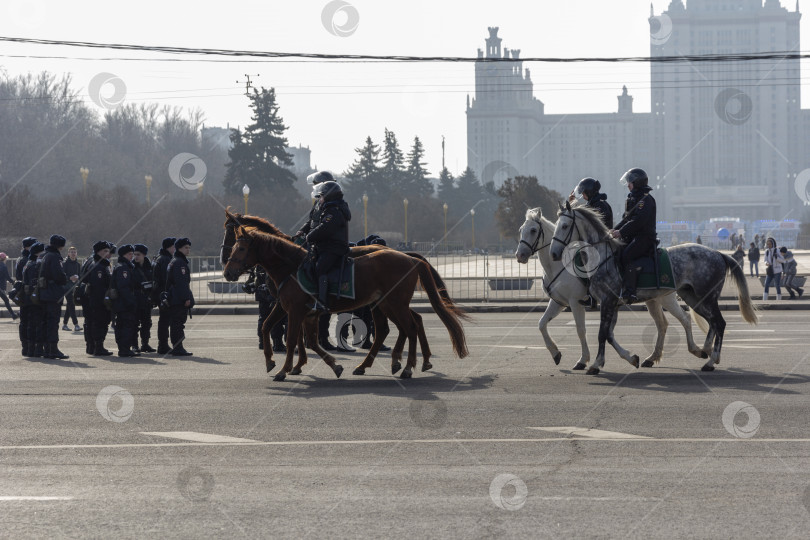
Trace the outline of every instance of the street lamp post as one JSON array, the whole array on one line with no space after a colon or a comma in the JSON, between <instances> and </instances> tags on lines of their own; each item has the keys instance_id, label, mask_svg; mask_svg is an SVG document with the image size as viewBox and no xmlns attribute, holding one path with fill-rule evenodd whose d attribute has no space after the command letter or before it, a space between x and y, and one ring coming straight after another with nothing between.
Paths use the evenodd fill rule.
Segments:
<instances>
[{"instance_id":1,"label":"street lamp post","mask_svg":"<svg viewBox=\"0 0 810 540\"><path fill-rule=\"evenodd\" d=\"M367 216L367 212L368 198L367 194L363 194L362 198L364 209L364 237L368 237Z\"/></svg>"},{"instance_id":2,"label":"street lamp post","mask_svg":"<svg viewBox=\"0 0 810 540\"><path fill-rule=\"evenodd\" d=\"M474 220L475 210L471 208L470 212L471 216L472 230L472 246L473 252L475 249L475 233Z\"/></svg>"},{"instance_id":3,"label":"street lamp post","mask_svg":"<svg viewBox=\"0 0 810 540\"><path fill-rule=\"evenodd\" d=\"M146 194L147 205L151 205L150 193L151 195L151 184L153 179L151 175L145 175L145 179L147 191Z\"/></svg>"},{"instance_id":4,"label":"street lamp post","mask_svg":"<svg viewBox=\"0 0 810 540\"><path fill-rule=\"evenodd\" d=\"M202 196L203 189L204 183L201 182L198 186L197 191L198 189L198 196Z\"/></svg>"},{"instance_id":5,"label":"street lamp post","mask_svg":"<svg viewBox=\"0 0 810 540\"><path fill-rule=\"evenodd\" d=\"M403 201L404 207L405 223L404 240L407 247L408 237L408 217L407 213L408 209L408 200L406 197Z\"/></svg>"},{"instance_id":6,"label":"street lamp post","mask_svg":"<svg viewBox=\"0 0 810 540\"><path fill-rule=\"evenodd\" d=\"M447 250L447 216L448 206L446 202L443 204L444 216L444 234L443 238L444 240L445 250Z\"/></svg>"},{"instance_id":7,"label":"street lamp post","mask_svg":"<svg viewBox=\"0 0 810 540\"><path fill-rule=\"evenodd\" d=\"M249 197L250 189L247 184L244 184L242 191L243 195L245 208L244 213L247 214L248 212L248 201Z\"/></svg>"},{"instance_id":8,"label":"street lamp post","mask_svg":"<svg viewBox=\"0 0 810 540\"><path fill-rule=\"evenodd\" d=\"M83 195L86 195L86 188L87 180L89 173L89 169L85 167L80 167L80 173L82 177L83 183Z\"/></svg>"}]
</instances>

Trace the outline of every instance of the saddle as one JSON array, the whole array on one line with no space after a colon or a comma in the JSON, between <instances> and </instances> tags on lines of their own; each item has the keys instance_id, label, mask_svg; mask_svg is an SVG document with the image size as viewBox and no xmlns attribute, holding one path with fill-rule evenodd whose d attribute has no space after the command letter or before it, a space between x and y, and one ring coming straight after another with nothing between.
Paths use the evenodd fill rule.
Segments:
<instances>
[{"instance_id":1,"label":"saddle","mask_svg":"<svg viewBox=\"0 0 810 540\"><path fill-rule=\"evenodd\" d=\"M636 289L675 289L674 278L670 261L667 251L661 248L656 248L657 257L649 256L633 260L630 264L640 269ZM624 274L623 268L621 273Z\"/></svg>"},{"instance_id":2,"label":"saddle","mask_svg":"<svg viewBox=\"0 0 810 540\"><path fill-rule=\"evenodd\" d=\"M345 255L341 260L340 264L335 265L327 274L328 282L328 294L344 298L355 299L355 282L354 259ZM317 296L318 292L317 280L314 272L314 264L311 258L307 257L302 263L297 272L297 280L304 291L312 295Z\"/></svg>"}]
</instances>

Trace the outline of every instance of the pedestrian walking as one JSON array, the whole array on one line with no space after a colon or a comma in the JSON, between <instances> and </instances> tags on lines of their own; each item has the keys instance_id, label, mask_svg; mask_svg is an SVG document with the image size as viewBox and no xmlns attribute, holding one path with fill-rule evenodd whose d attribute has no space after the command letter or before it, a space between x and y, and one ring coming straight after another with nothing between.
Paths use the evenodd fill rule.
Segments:
<instances>
[{"instance_id":1,"label":"pedestrian walking","mask_svg":"<svg viewBox=\"0 0 810 540\"><path fill-rule=\"evenodd\" d=\"M785 260L783 267L783 284L786 290L789 292L791 300L796 298L795 290L800 298L803 294L803 289L795 285L794 282L797 271L797 264L791 251L787 250L787 247L781 246L780 251Z\"/></svg>"},{"instance_id":2,"label":"pedestrian walking","mask_svg":"<svg viewBox=\"0 0 810 540\"><path fill-rule=\"evenodd\" d=\"M760 259L760 251L755 242L751 242L748 252L749 267L749 271L751 278L755 275L759 278L758 267L758 263Z\"/></svg>"},{"instance_id":3,"label":"pedestrian walking","mask_svg":"<svg viewBox=\"0 0 810 540\"><path fill-rule=\"evenodd\" d=\"M17 320L18 316L13 310L9 302L9 298L6 293L6 284L9 283L14 286L14 281L10 276L6 262L7 256L4 252L0 252L0 297L2 297L4 303L13 320Z\"/></svg>"},{"instance_id":4,"label":"pedestrian walking","mask_svg":"<svg viewBox=\"0 0 810 540\"><path fill-rule=\"evenodd\" d=\"M78 281L75 284L71 282L65 296L66 306L62 329L64 331L70 331L68 324L70 319L73 323L73 330L77 332L81 331L76 314L76 305L74 295L74 289ZM68 248L67 257L63 262L63 270L68 277L74 275L81 276L81 265L77 258L77 248L73 246Z\"/></svg>"},{"instance_id":5,"label":"pedestrian walking","mask_svg":"<svg viewBox=\"0 0 810 540\"><path fill-rule=\"evenodd\" d=\"M777 292L776 300L781 300L781 292L780 283L783 266L785 260L778 249L775 241L772 237L768 237L766 241L766 249L764 258L766 267L766 278L763 296L763 300L769 300L769 287L774 282Z\"/></svg>"},{"instance_id":6,"label":"pedestrian walking","mask_svg":"<svg viewBox=\"0 0 810 540\"><path fill-rule=\"evenodd\" d=\"M745 257L745 253L743 250L742 244L738 244L735 251L731 255L733 259L737 262L742 269Z\"/></svg>"}]
</instances>

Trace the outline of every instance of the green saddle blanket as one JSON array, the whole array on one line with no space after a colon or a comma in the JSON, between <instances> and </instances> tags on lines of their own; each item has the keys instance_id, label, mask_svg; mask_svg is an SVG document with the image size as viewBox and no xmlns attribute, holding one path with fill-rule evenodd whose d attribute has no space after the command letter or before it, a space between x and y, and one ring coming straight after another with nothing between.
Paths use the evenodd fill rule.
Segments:
<instances>
[{"instance_id":1,"label":"green saddle blanket","mask_svg":"<svg viewBox=\"0 0 810 540\"><path fill-rule=\"evenodd\" d=\"M350 258L344 259L342 276L337 276L340 272L340 264L328 273L329 281L328 290L328 294L344 298L355 299L355 275L354 260ZM318 296L317 283L312 280L304 268L299 268L296 277L301 287L305 292L314 296Z\"/></svg>"},{"instance_id":2,"label":"green saddle blanket","mask_svg":"<svg viewBox=\"0 0 810 540\"><path fill-rule=\"evenodd\" d=\"M675 282L669 257L666 249L658 249L658 282L656 282L656 276L654 272L654 267L652 263L652 259L648 258L638 278L637 285L637 289L675 289Z\"/></svg>"}]
</instances>

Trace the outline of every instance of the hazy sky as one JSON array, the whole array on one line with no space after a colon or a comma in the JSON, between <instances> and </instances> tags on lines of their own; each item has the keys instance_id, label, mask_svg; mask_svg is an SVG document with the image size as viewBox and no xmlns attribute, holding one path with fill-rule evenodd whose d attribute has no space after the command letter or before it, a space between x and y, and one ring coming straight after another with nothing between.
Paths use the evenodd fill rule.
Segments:
<instances>
[{"instance_id":1,"label":"hazy sky","mask_svg":"<svg viewBox=\"0 0 810 540\"><path fill-rule=\"evenodd\" d=\"M3 0L0 4L0 36L25 37L75 41L287 52L456 56L475 57L478 48L484 49L488 26L499 26L504 48L520 49L522 57L649 56L649 0L444 1L350 0L330 18L327 0L280 1L142 1L134 2ZM12 75L45 70L73 74L74 84L87 96L89 81L103 71L119 77L126 86L126 102L148 101L202 109L209 126L246 125L250 115L243 82L247 73L255 84L276 89L290 144L310 146L314 166L341 172L349 166L368 134L380 144L385 127L395 132L406 152L416 135L424 142L429 171L436 176L441 168L441 137L446 136L446 164L457 175L466 165L466 96L474 91L473 63L368 63L236 60L121 51L2 43L0 65ZM637 112L649 112L649 64L561 64L523 63L532 73L536 97L545 103L547 113L615 112L622 85L627 84ZM657 16L669 5L670 0L652 1ZM809 17L802 17L803 34L807 35ZM65 56L71 59L35 58L31 56ZM781 2L792 11L795 1ZM102 92L114 93L110 85ZM179 58L183 61L154 61Z\"/></svg>"}]
</instances>

